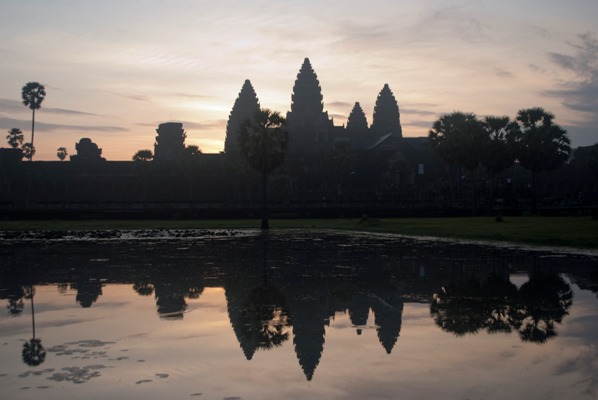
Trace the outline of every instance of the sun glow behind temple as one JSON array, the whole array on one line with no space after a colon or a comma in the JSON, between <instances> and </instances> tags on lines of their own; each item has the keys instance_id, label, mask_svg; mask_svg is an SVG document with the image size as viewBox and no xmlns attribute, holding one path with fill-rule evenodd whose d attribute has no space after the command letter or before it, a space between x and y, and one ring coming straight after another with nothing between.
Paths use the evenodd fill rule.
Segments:
<instances>
[{"instance_id":1,"label":"sun glow behind temple","mask_svg":"<svg viewBox=\"0 0 598 400\"><path fill-rule=\"evenodd\" d=\"M72 147L83 136L90 136L103 147L108 160L128 160L137 149L152 146L153 129L142 129L138 124L175 119L198 123L226 119L242 81L251 78L263 106L286 113L291 105L290 95L298 64L307 55L312 61L322 85L326 110L342 125L351 108L331 107L326 104L360 102L367 115L372 115L374 98L382 83L389 82L400 104L425 103L431 105L422 110L434 116L403 114L406 137L425 136L435 116L456 110L486 115L513 115L520 108L541 106L554 112L570 132L574 146L592 144L595 139L590 133L597 119L595 111L577 111L571 106L585 89L593 90L583 78L560 61L567 57L579 60L596 57L581 35L592 30L598 11L598 4L578 1L571 5L529 1L523 5L449 2L438 5L432 3L380 1L373 8L357 2L303 2L300 7L291 2L250 2L230 1L213 4L179 1L167 4L151 0L138 5L109 1L93 4L70 1L60 5L36 1L25 3L5 3L0 6L0 32L6 40L2 52L5 56L4 72L0 80L0 126L4 131L16 126L25 132L29 126L26 109L7 108L5 101L19 101L19 88L31 79L45 84L49 94L38 115L37 160L54 160L56 146ZM188 129L189 140L210 139L202 150L207 153L222 151L224 140L224 129ZM211 105L181 106L165 97L164 93L180 93L190 96L204 96ZM88 118L52 113L49 109L63 109L95 114ZM27 15L31 28L24 32L15 25ZM506 11L514 6L521 10L517 15Z\"/></svg>"}]
</instances>

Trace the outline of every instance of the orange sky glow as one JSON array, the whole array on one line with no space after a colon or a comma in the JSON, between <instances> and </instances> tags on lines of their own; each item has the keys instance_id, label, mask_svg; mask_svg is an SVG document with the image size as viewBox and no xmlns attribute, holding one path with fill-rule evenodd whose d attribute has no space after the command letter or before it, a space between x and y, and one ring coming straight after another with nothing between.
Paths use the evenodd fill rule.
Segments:
<instances>
[{"instance_id":1,"label":"orange sky glow","mask_svg":"<svg viewBox=\"0 0 598 400\"><path fill-rule=\"evenodd\" d=\"M556 114L557 122L568 130L574 147L598 142L598 36L592 32L598 17L598 2L588 0L556 1L380 1L302 1L171 1L86 2L66 0L58 2L33 1L0 3L0 22L2 70L0 77L0 127L4 133L14 127L22 129L28 142L31 134L31 111L21 104L21 87L30 80L45 84L47 96L36 116L36 160L57 160L56 149L65 146L70 154L75 154L75 143L87 136L100 146L107 160L129 160L137 150L153 148L158 123L170 121L183 121L188 143L199 146L205 154L223 151L227 117L245 79L250 79L262 106L286 113L290 108L293 83L305 56L309 57L320 82L324 99L324 108L339 126L345 123L354 103L359 100L370 124L376 96L387 82L399 103L404 136L425 136L436 117L456 110L484 115L515 115L519 109L540 106ZM27 20L28 28L23 30L22 20Z\"/></svg>"}]
</instances>

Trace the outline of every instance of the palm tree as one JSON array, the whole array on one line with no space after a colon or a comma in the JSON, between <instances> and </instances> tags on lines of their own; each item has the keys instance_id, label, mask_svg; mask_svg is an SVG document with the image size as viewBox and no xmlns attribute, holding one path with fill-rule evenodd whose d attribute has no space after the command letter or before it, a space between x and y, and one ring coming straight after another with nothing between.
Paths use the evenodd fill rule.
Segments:
<instances>
[{"instance_id":1,"label":"palm tree","mask_svg":"<svg viewBox=\"0 0 598 400\"><path fill-rule=\"evenodd\" d=\"M598 178L598 143L595 143L591 148L590 156L588 164L589 167L595 177Z\"/></svg>"},{"instance_id":2,"label":"palm tree","mask_svg":"<svg viewBox=\"0 0 598 400\"><path fill-rule=\"evenodd\" d=\"M133 161L143 161L143 162L147 161L151 161L154 157L152 152L153 151L145 149L147 150L140 150L136 152L132 158Z\"/></svg>"},{"instance_id":3,"label":"palm tree","mask_svg":"<svg viewBox=\"0 0 598 400\"><path fill-rule=\"evenodd\" d=\"M553 122L554 114L546 111L541 107L532 108L519 110L516 120L518 121L521 129L517 134L515 140L516 156L521 166L532 173L532 213L536 213L536 189L538 177L541 172L553 170L566 162L571 152L570 141L565 130Z\"/></svg>"},{"instance_id":4,"label":"palm tree","mask_svg":"<svg viewBox=\"0 0 598 400\"><path fill-rule=\"evenodd\" d=\"M239 141L242 154L252 168L262 174L262 214L261 229L269 229L267 209L267 182L269 174L282 164L284 160L288 146L289 138L289 134L286 128L286 119L278 112L267 109L261 109L256 113L252 119L245 120L241 126Z\"/></svg>"},{"instance_id":5,"label":"palm tree","mask_svg":"<svg viewBox=\"0 0 598 400\"><path fill-rule=\"evenodd\" d=\"M59 147L57 150L57 156L61 161L65 161L64 160L68 154L67 151L68 150L64 147Z\"/></svg>"},{"instance_id":6,"label":"palm tree","mask_svg":"<svg viewBox=\"0 0 598 400\"><path fill-rule=\"evenodd\" d=\"M31 161L36 151L32 144L30 143L24 143L22 146L23 156Z\"/></svg>"},{"instance_id":7,"label":"palm tree","mask_svg":"<svg viewBox=\"0 0 598 400\"><path fill-rule=\"evenodd\" d=\"M486 133L489 139L482 151L483 156L480 163L485 167L491 182L490 187L488 208L491 209L494 199L498 176L505 170L514 164L515 158L513 143L517 134L519 127L517 123L510 120L508 116L499 117L493 116L487 116L481 122L482 127ZM503 220L499 214L497 221Z\"/></svg>"},{"instance_id":8,"label":"palm tree","mask_svg":"<svg viewBox=\"0 0 598 400\"><path fill-rule=\"evenodd\" d=\"M475 191L474 171L481 161L481 156L479 149L483 148L488 140L488 138L482 127L481 123L473 113L454 112L451 114L445 115L435 121L429 133L428 137L430 142L437 153L444 161L451 165L455 165L470 172L472 182L471 183L472 209L474 213L476 208Z\"/></svg>"},{"instance_id":9,"label":"palm tree","mask_svg":"<svg viewBox=\"0 0 598 400\"><path fill-rule=\"evenodd\" d=\"M33 148L34 142L34 130L35 114L35 110L41 108L41 104L46 96L45 87L37 82L28 82L22 89L22 96L23 104L28 107L32 110L32 128L31 145ZM30 160L31 161L34 153L32 153Z\"/></svg>"},{"instance_id":10,"label":"palm tree","mask_svg":"<svg viewBox=\"0 0 598 400\"><path fill-rule=\"evenodd\" d=\"M21 130L17 128L13 128L8 131L7 140L8 144L13 148L17 148L21 145L23 144L24 136Z\"/></svg>"}]
</instances>

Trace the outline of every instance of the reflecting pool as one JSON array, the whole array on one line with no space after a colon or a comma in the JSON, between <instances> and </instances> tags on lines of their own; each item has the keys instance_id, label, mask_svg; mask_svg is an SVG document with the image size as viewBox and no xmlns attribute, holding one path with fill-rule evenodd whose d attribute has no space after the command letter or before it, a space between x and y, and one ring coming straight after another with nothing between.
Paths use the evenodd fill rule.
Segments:
<instances>
[{"instance_id":1,"label":"reflecting pool","mask_svg":"<svg viewBox=\"0 0 598 400\"><path fill-rule=\"evenodd\" d=\"M596 255L494 247L404 238L396 236L297 231L283 232L220 232L114 233L72 237L63 234L52 238L11 238L0 241L0 399L64 398L127 399L472 399L541 398L595 399L598 394L598 259Z\"/></svg>"}]
</instances>

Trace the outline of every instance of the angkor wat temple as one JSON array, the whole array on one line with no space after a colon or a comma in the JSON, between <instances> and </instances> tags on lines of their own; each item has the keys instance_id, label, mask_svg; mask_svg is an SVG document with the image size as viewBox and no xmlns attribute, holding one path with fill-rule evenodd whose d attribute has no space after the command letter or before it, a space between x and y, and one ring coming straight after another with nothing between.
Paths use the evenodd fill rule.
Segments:
<instances>
[{"instance_id":1,"label":"angkor wat temple","mask_svg":"<svg viewBox=\"0 0 598 400\"><path fill-rule=\"evenodd\" d=\"M325 110L320 83L307 57L298 74L292 91L290 111L286 115L290 141L285 163L271 177L269 192L274 216L335 215L422 215L456 213L469 209L467 194L472 186L476 187L478 207L484 209L488 183L480 172L478 181L472 182L458 171L446 165L433 151L426 137L404 137L397 100L388 84L383 86L376 100L371 126L358 101L354 104L345 126L337 126ZM112 215L138 213L171 216L180 214L205 217L254 215L259 207L259 182L257 174L247 166L239 151L240 123L253 115L261 106L250 81L246 79L233 106L228 121L223 153L206 155L185 144L186 135L182 122L160 123L155 140L153 161L107 161L101 156L102 150L88 138L81 139L70 162L22 161L20 150L0 149L0 212L7 217L23 215L107 213ZM540 195L551 200L545 206L579 205L584 201L598 200L598 188L587 167L589 148L579 148L571 162L543 177L540 188ZM506 174L498 190L511 209L522 209L529 196L529 174L514 166Z\"/></svg>"}]
</instances>

